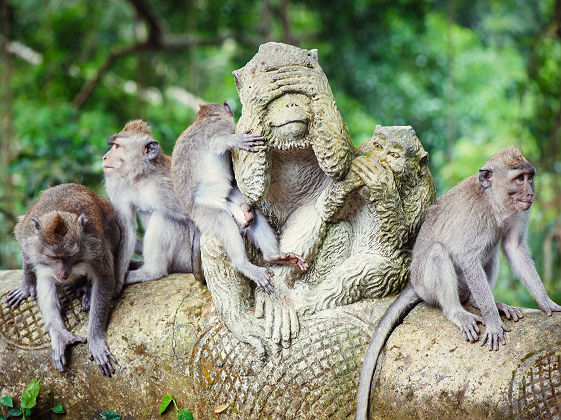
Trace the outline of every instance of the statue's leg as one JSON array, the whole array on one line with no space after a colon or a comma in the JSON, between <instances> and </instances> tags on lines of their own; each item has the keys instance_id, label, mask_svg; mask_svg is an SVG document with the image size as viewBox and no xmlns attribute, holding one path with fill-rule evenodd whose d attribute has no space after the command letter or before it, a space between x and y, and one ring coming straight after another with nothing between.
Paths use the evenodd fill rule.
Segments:
<instances>
[{"instance_id":1,"label":"statue's leg","mask_svg":"<svg viewBox=\"0 0 561 420\"><path fill-rule=\"evenodd\" d=\"M201 240L201 255L204 274L213 302L221 320L234 336L241 341L249 344L254 347L259 357L263 358L265 354L264 339L264 332L262 324L254 315L253 308L254 303L253 290L248 279L234 269L219 242L213 237L202 235Z\"/></svg>"},{"instance_id":2,"label":"statue's leg","mask_svg":"<svg viewBox=\"0 0 561 420\"><path fill-rule=\"evenodd\" d=\"M323 309L350 304L363 299L387 296L399 292L405 285L408 278L408 270L409 258L404 254L399 254L391 258L376 254L359 253L351 256L327 273L321 282L311 285L302 285L295 294L300 296L298 308L298 313L311 314Z\"/></svg>"}]
</instances>

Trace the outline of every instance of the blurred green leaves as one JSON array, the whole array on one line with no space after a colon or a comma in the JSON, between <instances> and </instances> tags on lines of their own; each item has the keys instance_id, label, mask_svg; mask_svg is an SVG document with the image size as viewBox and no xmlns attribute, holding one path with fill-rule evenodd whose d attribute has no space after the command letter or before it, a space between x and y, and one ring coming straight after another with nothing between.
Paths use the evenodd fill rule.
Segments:
<instances>
[{"instance_id":1,"label":"blurred green leaves","mask_svg":"<svg viewBox=\"0 0 561 420\"><path fill-rule=\"evenodd\" d=\"M0 88L0 104L9 104L10 117L0 119L2 134L10 123L14 135L10 140L12 158L8 168L13 189L6 188L6 180L0 180L0 224L4 238L0 246L0 268L16 268L16 246L10 235L17 214L22 214L42 189L63 182L79 182L103 193L100 161L107 148L104 140L131 119L147 119L166 153L171 153L176 138L193 120L198 99L216 103L227 100L238 117L241 111L231 71L245 65L263 41L290 41L304 48L318 48L321 63L356 146L369 138L376 125L412 125L428 151L439 195L476 170L487 158L508 144L519 145L538 168L537 201L533 210L529 239L540 273L542 269L542 243L561 211L561 25L555 10L561 0L530 2L523 0L399 0L364 0L349 2L338 0L272 0L265 2L253 0L145 1L168 34L209 41L223 40L217 44L174 50L158 49L127 54L110 65L83 106L73 107L74 98L114 51L147 39L150 27L135 11L132 1L92 2L83 0L45 1L38 8L35 0L9 0L9 38L36 53L33 60L15 53L11 55L10 102L6 90ZM533 304L507 268L498 283L498 296L508 295L509 304ZM553 242L554 277L561 275L558 244ZM552 284L554 298L561 298L561 285Z\"/></svg>"}]
</instances>

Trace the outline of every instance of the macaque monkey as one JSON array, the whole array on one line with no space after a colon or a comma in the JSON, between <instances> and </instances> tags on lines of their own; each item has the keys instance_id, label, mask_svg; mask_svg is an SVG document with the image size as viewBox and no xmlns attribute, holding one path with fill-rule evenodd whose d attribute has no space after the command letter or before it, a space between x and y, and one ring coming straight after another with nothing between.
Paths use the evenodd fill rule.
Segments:
<instances>
[{"instance_id":1,"label":"macaque monkey","mask_svg":"<svg viewBox=\"0 0 561 420\"><path fill-rule=\"evenodd\" d=\"M274 274L268 268L255 265L249 262L241 232L262 252L264 260L269 262L296 264L304 271L308 268L307 263L294 253L280 253L277 237L261 211L250 207L235 183L232 168L230 152L231 148L239 148L256 153L264 143L262 136L246 133L234 135L235 127L233 114L229 106L225 103L201 105L195 121L178 139L172 154L172 177L175 190L185 210L203 234L209 234L219 239L233 266L269 294L274 292L270 277Z\"/></svg>"},{"instance_id":2,"label":"macaque monkey","mask_svg":"<svg viewBox=\"0 0 561 420\"><path fill-rule=\"evenodd\" d=\"M51 340L53 366L61 372L66 364L65 349L69 345L87 340L68 331L63 322L57 289L66 284L72 284L85 276L87 280L87 293L90 309L87 338L89 349L88 358L96 361L102 373L108 376L115 372L112 363L117 363L106 344L106 326L116 283L115 257L120 247L120 229L114 209L109 201L98 196L86 187L75 184L64 184L45 190L36 202L19 220L15 228L15 235L21 249L24 273L23 283L8 294L7 303L14 308L29 296L37 297L43 320Z\"/></svg>"},{"instance_id":3,"label":"macaque monkey","mask_svg":"<svg viewBox=\"0 0 561 420\"><path fill-rule=\"evenodd\" d=\"M372 337L362 365L358 395L357 419L366 419L371 381L379 354L393 328L415 305L422 301L440 308L449 320L459 327L465 339L471 342L478 340L479 329L477 323L482 323L486 326L481 345L488 345L489 350L499 350L499 343L505 344L504 331L511 331L500 319L499 312L503 313L507 319L517 321L524 316L518 309L494 300L492 293L499 271L499 242L513 270L536 300L539 307L550 317L553 311L561 311L561 307L550 299L535 268L526 244L526 230L529 216L528 212L534 200L534 182L535 168L525 159L520 150L513 146L501 151L486 162L477 175L471 176L442 196L429 208L415 243L410 270L410 281L406 287L383 315ZM481 316L474 315L461 306L468 301L481 311Z\"/></svg>"},{"instance_id":4,"label":"macaque monkey","mask_svg":"<svg viewBox=\"0 0 561 420\"><path fill-rule=\"evenodd\" d=\"M126 269L136 248L142 248L144 262L140 266L135 260L130 263L131 270L126 273L125 284L131 284L158 279L172 272L192 272L197 280L204 282L201 266L199 245L200 233L182 208L174 192L170 172L171 158L162 152L149 127L144 121L136 120L127 123L122 131L109 137L107 142L112 148L104 155L102 164L105 176L106 190L124 229L123 236L123 252L118 263ZM136 240L137 223L135 211L139 211L145 230L142 247L138 246Z\"/></svg>"}]
</instances>

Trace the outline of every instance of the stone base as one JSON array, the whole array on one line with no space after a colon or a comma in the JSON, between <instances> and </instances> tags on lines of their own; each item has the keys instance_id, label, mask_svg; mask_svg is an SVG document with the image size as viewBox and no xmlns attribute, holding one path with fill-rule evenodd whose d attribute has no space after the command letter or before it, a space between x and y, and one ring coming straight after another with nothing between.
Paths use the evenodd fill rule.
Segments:
<instances>
[{"instance_id":1,"label":"stone base","mask_svg":"<svg viewBox=\"0 0 561 420\"><path fill-rule=\"evenodd\" d=\"M42 377L42 390L51 389L51 394L41 392L35 414L48 410L59 401L68 414L56 418L98 418L104 410L116 411L126 419L158 419L161 396L172 393L181 408L189 408L196 418L354 418L360 364L376 322L393 299L364 302L320 313L302 321L300 334L291 347L269 355L265 361L256 360L250 347L233 338L216 317L209 292L190 275L173 275L161 280L127 287L114 306L109 324L107 343L120 364L112 378L104 377L93 362L86 359L87 345L72 346L67 370L62 374L51 368L49 339L43 328L36 301L27 301L14 311L5 304L6 293L21 282L21 271L0 272L0 396L11 394L18 403L22 391L31 380ZM372 418L529 417L561 417L561 313L548 318L539 310L523 310L525 317L517 323L504 321L513 331L507 334L507 344L496 353L464 341L459 331L437 310L420 304L391 335L376 369L370 414ZM79 301L68 298L65 308L67 326L75 333L86 336L87 315L81 312ZM230 404L221 414L215 414L213 409L224 404ZM173 409L162 418L177 418Z\"/></svg>"}]
</instances>

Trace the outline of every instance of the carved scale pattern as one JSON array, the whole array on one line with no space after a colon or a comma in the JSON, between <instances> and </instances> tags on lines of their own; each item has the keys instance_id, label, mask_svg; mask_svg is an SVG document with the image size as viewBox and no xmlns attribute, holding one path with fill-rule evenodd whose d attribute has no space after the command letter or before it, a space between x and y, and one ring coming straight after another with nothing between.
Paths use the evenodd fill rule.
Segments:
<instances>
[{"instance_id":1,"label":"carved scale pattern","mask_svg":"<svg viewBox=\"0 0 561 420\"><path fill-rule=\"evenodd\" d=\"M211 412L214 407L228 403L231 407L221 414L221 418L319 418L354 418L355 396L358 385L361 361L370 337L367 324L347 313L337 310L335 315L324 316L320 313L304 321L303 328L289 350L283 350L277 355L269 355L265 361L255 360L251 347L235 339L217 319L196 345L193 358L195 379L199 386L200 400L209 405L202 412ZM354 401L347 401L351 395Z\"/></svg>"},{"instance_id":2,"label":"carved scale pattern","mask_svg":"<svg viewBox=\"0 0 561 420\"><path fill-rule=\"evenodd\" d=\"M28 350L46 349L50 347L50 339L47 331L46 331L36 299L26 299L16 308L11 308L6 302L7 296L9 292L0 295L0 336L7 341L8 345ZM59 291L59 297L63 314L63 319L68 330L73 331L77 329L83 321L87 320L88 315L81 311L81 302L69 287L65 287Z\"/></svg>"},{"instance_id":3,"label":"carved scale pattern","mask_svg":"<svg viewBox=\"0 0 561 420\"><path fill-rule=\"evenodd\" d=\"M514 376L511 388L511 403L513 416L518 419L561 419L561 348L557 347L540 352L523 362Z\"/></svg>"}]
</instances>

